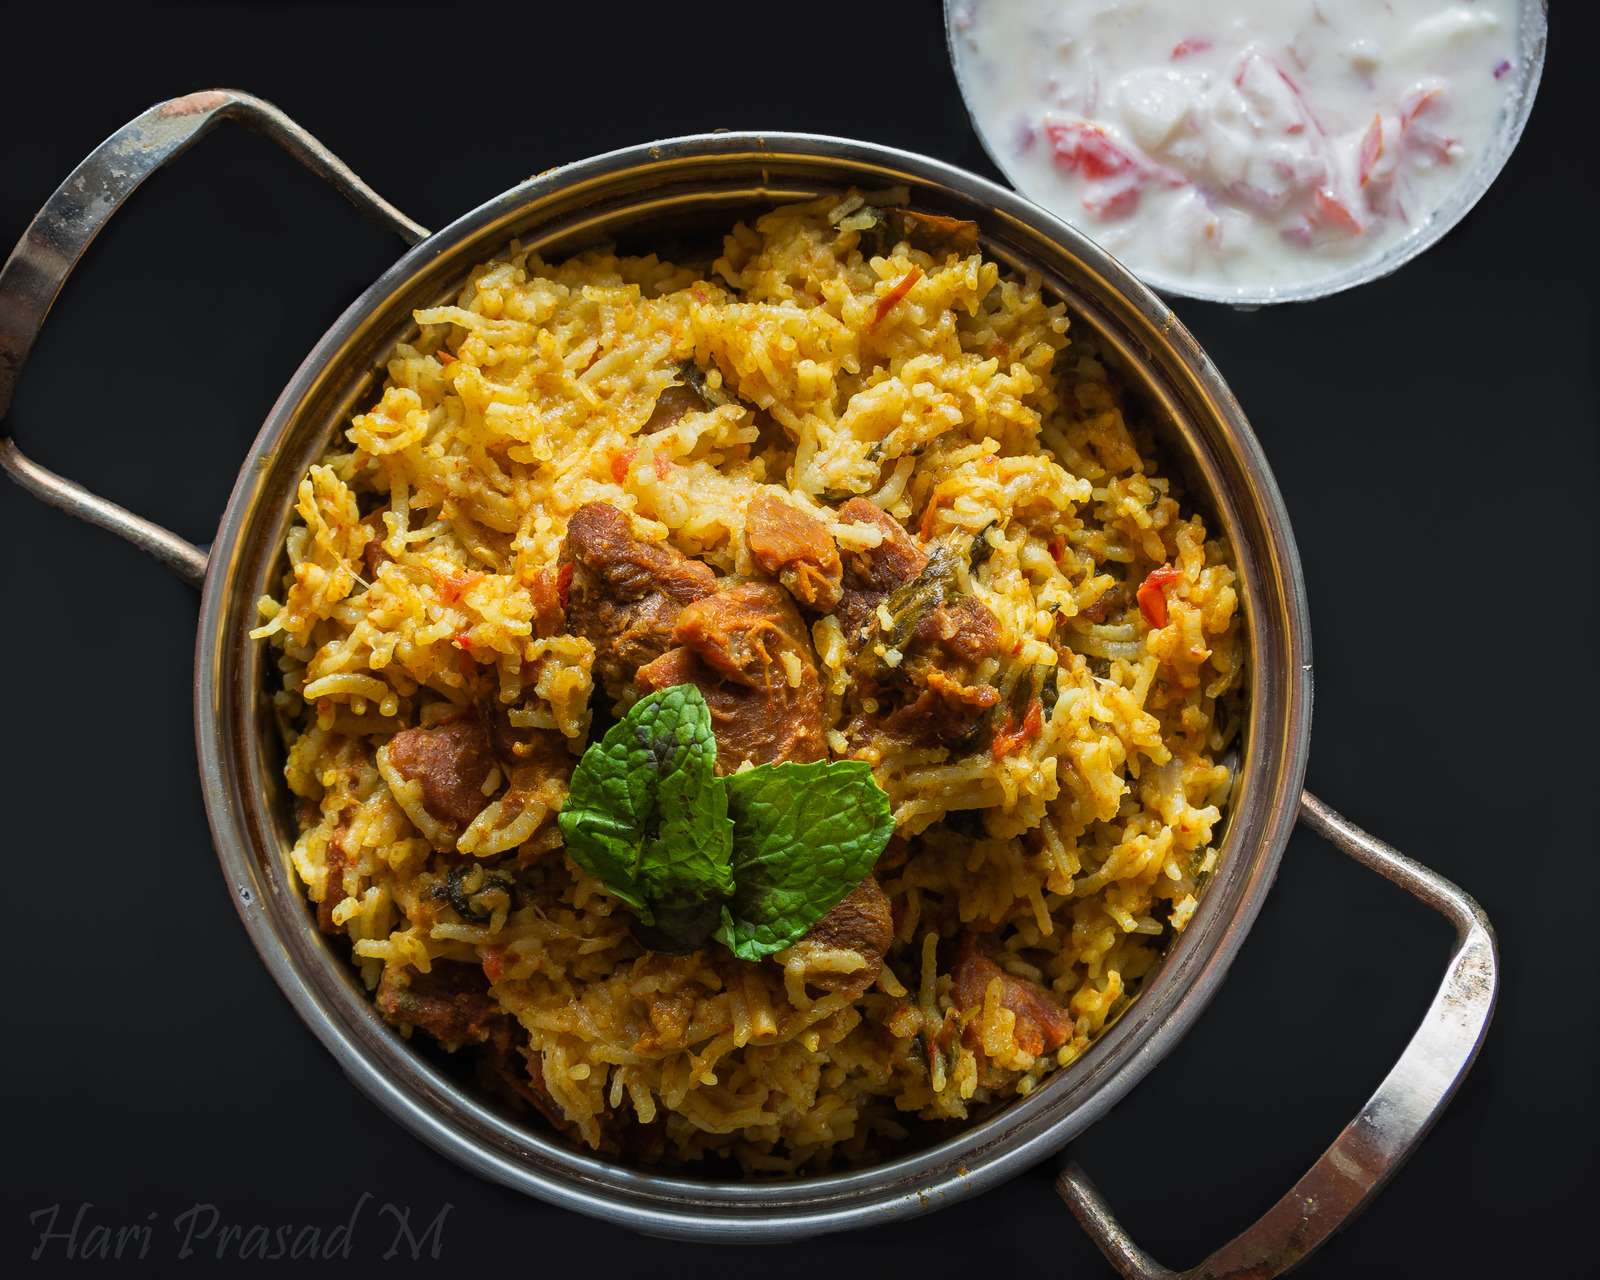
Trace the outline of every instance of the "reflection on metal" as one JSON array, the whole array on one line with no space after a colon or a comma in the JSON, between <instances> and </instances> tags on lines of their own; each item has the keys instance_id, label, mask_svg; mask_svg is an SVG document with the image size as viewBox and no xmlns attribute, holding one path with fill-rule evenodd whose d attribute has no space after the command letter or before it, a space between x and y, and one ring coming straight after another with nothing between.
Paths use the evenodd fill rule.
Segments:
<instances>
[{"instance_id":1,"label":"reflection on metal","mask_svg":"<svg viewBox=\"0 0 1600 1280\"><path fill-rule=\"evenodd\" d=\"M28 459L10 438L0 438L0 464L18 484L44 502L90 523L114 532L154 558L193 586L199 587L205 578L207 559L205 552L180 537Z\"/></svg>"},{"instance_id":2,"label":"reflection on metal","mask_svg":"<svg viewBox=\"0 0 1600 1280\"><path fill-rule=\"evenodd\" d=\"M57 294L87 248L130 194L152 173L183 152L221 120L233 119L259 130L410 245L429 233L364 184L341 160L278 109L247 94L214 89L159 104L114 133L77 167L39 212L0 271L0 421L4 421L25 363ZM28 460L8 436L0 439L0 463L19 484L52 505L122 536L195 584L204 576L204 555L186 541Z\"/></svg>"},{"instance_id":3,"label":"reflection on metal","mask_svg":"<svg viewBox=\"0 0 1600 1280\"><path fill-rule=\"evenodd\" d=\"M1409 1157L1453 1095L1478 1054L1495 1005L1498 981L1496 944L1490 924L1478 904L1454 884L1384 844L1306 792L1302 800L1302 820L1330 843L1447 917L1456 928L1456 940L1444 978L1422 1022L1401 1057L1353 1121L1290 1191L1249 1228L1194 1268L1176 1273L1154 1261L1133 1242L1087 1174L1074 1162L1057 1178L1057 1189L1119 1273L1130 1280L1262 1280L1287 1273L1356 1215Z\"/></svg>"}]
</instances>

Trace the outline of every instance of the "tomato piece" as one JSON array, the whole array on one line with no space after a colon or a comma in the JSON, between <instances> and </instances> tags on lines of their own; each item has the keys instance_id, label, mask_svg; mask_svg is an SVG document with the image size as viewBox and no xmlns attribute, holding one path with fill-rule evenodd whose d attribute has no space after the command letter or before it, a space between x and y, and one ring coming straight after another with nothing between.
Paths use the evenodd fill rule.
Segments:
<instances>
[{"instance_id":1,"label":"tomato piece","mask_svg":"<svg viewBox=\"0 0 1600 1280\"><path fill-rule=\"evenodd\" d=\"M994 732L991 742L991 753L993 758L997 760L1002 758L1016 746L1014 722L1012 716L1008 713L1005 720Z\"/></svg>"},{"instance_id":2,"label":"tomato piece","mask_svg":"<svg viewBox=\"0 0 1600 1280\"><path fill-rule=\"evenodd\" d=\"M1435 85L1421 88L1407 95L1401 104L1400 113L1402 127L1407 127L1439 100L1443 91L1441 87Z\"/></svg>"},{"instance_id":3,"label":"tomato piece","mask_svg":"<svg viewBox=\"0 0 1600 1280\"><path fill-rule=\"evenodd\" d=\"M1138 589L1136 595L1138 606L1147 623L1154 629L1164 628L1168 622L1168 611L1164 589L1167 584L1182 577L1181 571L1172 566L1164 565L1151 571Z\"/></svg>"},{"instance_id":4,"label":"tomato piece","mask_svg":"<svg viewBox=\"0 0 1600 1280\"><path fill-rule=\"evenodd\" d=\"M614 481L619 484L624 484L637 452L637 448L628 448L613 455L610 461L610 471Z\"/></svg>"},{"instance_id":5,"label":"tomato piece","mask_svg":"<svg viewBox=\"0 0 1600 1280\"><path fill-rule=\"evenodd\" d=\"M1115 141L1098 126L1083 121L1047 124L1045 131L1053 147L1056 163L1068 170L1081 175L1092 183L1081 201L1088 211L1104 219L1124 218L1138 208L1142 188L1156 175L1134 155Z\"/></svg>"},{"instance_id":6,"label":"tomato piece","mask_svg":"<svg viewBox=\"0 0 1600 1280\"><path fill-rule=\"evenodd\" d=\"M1360 144L1359 155L1359 184L1363 187L1367 186L1371 179L1374 170L1383 156L1383 127L1381 115L1375 115Z\"/></svg>"},{"instance_id":7,"label":"tomato piece","mask_svg":"<svg viewBox=\"0 0 1600 1280\"><path fill-rule=\"evenodd\" d=\"M998 760L1014 752L1040 735L1043 723L1042 704L1038 698L1031 700L1020 726L1009 712L1003 724L995 731L991 744L992 757Z\"/></svg>"},{"instance_id":8,"label":"tomato piece","mask_svg":"<svg viewBox=\"0 0 1600 1280\"><path fill-rule=\"evenodd\" d=\"M433 574L437 590L442 602L452 605L457 603L465 593L483 577L482 573L468 572L461 574Z\"/></svg>"},{"instance_id":9,"label":"tomato piece","mask_svg":"<svg viewBox=\"0 0 1600 1280\"><path fill-rule=\"evenodd\" d=\"M1178 60L1191 54L1206 51L1213 47L1213 41L1204 37L1186 37L1178 42L1173 48L1171 54L1172 60Z\"/></svg>"},{"instance_id":10,"label":"tomato piece","mask_svg":"<svg viewBox=\"0 0 1600 1280\"><path fill-rule=\"evenodd\" d=\"M1137 209L1141 194L1142 178L1135 176L1120 181L1093 184L1085 194L1082 203L1088 211L1103 219L1109 220L1129 216Z\"/></svg>"},{"instance_id":11,"label":"tomato piece","mask_svg":"<svg viewBox=\"0 0 1600 1280\"><path fill-rule=\"evenodd\" d=\"M570 595L570 588L574 571L574 564L570 561L561 564L556 573L555 580L555 585L557 597L563 610L568 607Z\"/></svg>"},{"instance_id":12,"label":"tomato piece","mask_svg":"<svg viewBox=\"0 0 1600 1280\"><path fill-rule=\"evenodd\" d=\"M1045 131L1054 151L1056 161L1068 169L1093 181L1123 174L1140 172L1143 168L1135 157L1109 137L1099 126L1083 122L1065 122L1046 125Z\"/></svg>"},{"instance_id":13,"label":"tomato piece","mask_svg":"<svg viewBox=\"0 0 1600 1280\"><path fill-rule=\"evenodd\" d=\"M1313 243L1314 237L1314 226L1308 218L1303 219L1281 230L1280 237L1287 243L1303 248L1309 247Z\"/></svg>"},{"instance_id":14,"label":"tomato piece","mask_svg":"<svg viewBox=\"0 0 1600 1280\"><path fill-rule=\"evenodd\" d=\"M905 297L923 275L922 268L913 266L878 302L873 315L867 326L869 332L880 323L899 301Z\"/></svg>"},{"instance_id":15,"label":"tomato piece","mask_svg":"<svg viewBox=\"0 0 1600 1280\"><path fill-rule=\"evenodd\" d=\"M1315 189L1314 198L1319 219L1352 235L1361 235L1365 228L1350 207L1326 186Z\"/></svg>"}]
</instances>

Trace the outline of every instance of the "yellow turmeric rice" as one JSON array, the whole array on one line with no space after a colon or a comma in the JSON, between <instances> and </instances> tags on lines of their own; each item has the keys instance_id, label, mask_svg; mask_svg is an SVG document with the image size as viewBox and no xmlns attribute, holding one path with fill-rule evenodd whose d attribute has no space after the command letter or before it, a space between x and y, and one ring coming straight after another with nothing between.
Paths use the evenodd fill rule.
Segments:
<instances>
[{"instance_id":1,"label":"yellow turmeric rice","mask_svg":"<svg viewBox=\"0 0 1600 1280\"><path fill-rule=\"evenodd\" d=\"M452 304L417 311L418 337L393 349L382 394L301 480L281 594L259 603L287 745L286 777L300 808L293 862L323 928L342 941L388 1020L471 1058L488 1089L567 1141L631 1160L675 1164L727 1157L755 1174L856 1166L1029 1091L1083 1053L1190 918L1215 859L1246 652L1228 553L1174 489L1096 352L1071 340L1066 307L984 258L969 225L895 210L904 193L849 194L777 209L730 230L718 255L676 263L594 249L553 264L515 245L474 271ZM756 963L710 945L680 956L647 949L626 907L566 856L556 817L583 748L637 697L612 635L575 598L587 563L567 531L579 509L601 513L624 544L721 586L782 580L820 691L815 755L867 760L890 802L897 831L869 879L882 916L878 947L808 938ZM917 653L891 645L882 590L895 552L915 568L939 553L960 615ZM808 593L759 551L755 511L781 510L810 531L826 589Z\"/></svg>"}]
</instances>

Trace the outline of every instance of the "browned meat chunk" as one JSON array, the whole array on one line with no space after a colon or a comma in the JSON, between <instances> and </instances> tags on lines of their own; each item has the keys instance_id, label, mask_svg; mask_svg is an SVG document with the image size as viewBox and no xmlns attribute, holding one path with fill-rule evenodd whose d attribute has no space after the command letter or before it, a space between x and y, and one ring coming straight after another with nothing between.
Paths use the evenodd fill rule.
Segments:
<instances>
[{"instance_id":1,"label":"browned meat chunk","mask_svg":"<svg viewBox=\"0 0 1600 1280\"><path fill-rule=\"evenodd\" d=\"M815 664L806 627L787 597L771 583L751 581L729 586L684 608L673 630L673 640L690 649L721 675L744 684L770 689L791 683L784 655L794 653L802 670L809 664L815 675Z\"/></svg>"},{"instance_id":2,"label":"browned meat chunk","mask_svg":"<svg viewBox=\"0 0 1600 1280\"><path fill-rule=\"evenodd\" d=\"M849 950L861 955L866 962L864 966L849 973L821 971L807 978L811 985L830 991L849 989L859 992L867 989L879 976L894 933L891 904L874 877L869 875L809 931L797 946L831 950Z\"/></svg>"},{"instance_id":3,"label":"browned meat chunk","mask_svg":"<svg viewBox=\"0 0 1600 1280\"><path fill-rule=\"evenodd\" d=\"M685 648L674 648L638 670L635 681L638 688L646 692L654 692L681 684L697 684L707 696L710 706L711 691L718 683L716 674L704 665L695 654Z\"/></svg>"},{"instance_id":4,"label":"browned meat chunk","mask_svg":"<svg viewBox=\"0 0 1600 1280\"><path fill-rule=\"evenodd\" d=\"M761 490L750 503L746 512L745 536L751 555L764 572L775 575L802 606L820 613L832 612L839 602L843 567L836 547L823 522L768 490Z\"/></svg>"},{"instance_id":5,"label":"browned meat chunk","mask_svg":"<svg viewBox=\"0 0 1600 1280\"><path fill-rule=\"evenodd\" d=\"M487 1042L505 1016L489 994L487 980L478 967L441 961L427 975L408 967L390 965L384 970L376 996L377 1007L392 1024L423 1030L448 1048Z\"/></svg>"},{"instance_id":6,"label":"browned meat chunk","mask_svg":"<svg viewBox=\"0 0 1600 1280\"><path fill-rule=\"evenodd\" d=\"M980 602L969 597L962 597L934 608L918 624L913 634L913 643L920 646L936 646L952 659L969 664L975 664L997 652L1000 641L999 625L992 612Z\"/></svg>"},{"instance_id":7,"label":"browned meat chunk","mask_svg":"<svg viewBox=\"0 0 1600 1280\"><path fill-rule=\"evenodd\" d=\"M514 1103L532 1107L556 1130L571 1139L579 1139L578 1130L564 1114L549 1092L542 1070L542 1054L529 1048L527 1033L521 1026L508 1019L484 1046L478 1059L480 1081L487 1091Z\"/></svg>"},{"instance_id":8,"label":"browned meat chunk","mask_svg":"<svg viewBox=\"0 0 1600 1280\"><path fill-rule=\"evenodd\" d=\"M927 564L929 559L898 521L866 498L856 496L839 508L840 520L854 524L870 524L883 531L884 537L878 546L861 551L847 553L843 558L843 588L836 612L843 634L852 646L859 644L864 630L872 624L878 607L893 590L914 580Z\"/></svg>"},{"instance_id":9,"label":"browned meat chunk","mask_svg":"<svg viewBox=\"0 0 1600 1280\"><path fill-rule=\"evenodd\" d=\"M1000 700L999 691L991 686L966 684L931 665L919 674L917 690L912 698L882 717L877 724L883 733L905 742L962 747Z\"/></svg>"},{"instance_id":10,"label":"browned meat chunk","mask_svg":"<svg viewBox=\"0 0 1600 1280\"><path fill-rule=\"evenodd\" d=\"M564 768L570 771L574 760L566 747L564 738L558 731L527 727L519 727L510 722L512 708L492 697L482 708L488 728L491 747L496 758L505 765L536 764L551 769Z\"/></svg>"},{"instance_id":11,"label":"browned meat chunk","mask_svg":"<svg viewBox=\"0 0 1600 1280\"><path fill-rule=\"evenodd\" d=\"M865 499L852 499L839 513L853 523L871 523L885 532L881 545L846 558L844 595L837 612L843 632L857 652L861 678L878 683L878 711L853 717L847 733L854 741L869 740L881 733L902 741L965 750L999 701L998 690L977 681L977 669L984 660L999 653L1001 639L999 622L984 604L967 596L953 596L950 553L938 547L926 555L897 522ZM889 668L861 645L880 642L900 646L903 656L897 668ZM880 610L892 616L887 629L881 623Z\"/></svg>"},{"instance_id":12,"label":"browned meat chunk","mask_svg":"<svg viewBox=\"0 0 1600 1280\"><path fill-rule=\"evenodd\" d=\"M999 701L999 691L990 685L974 683L976 666L1000 648L999 622L985 605L966 596L934 607L915 627L907 660L902 664L901 675L914 692L911 699L887 714L880 722L882 731L904 741L959 746L975 732Z\"/></svg>"},{"instance_id":13,"label":"browned meat chunk","mask_svg":"<svg viewBox=\"0 0 1600 1280\"><path fill-rule=\"evenodd\" d=\"M997 978L1001 981L1000 1004L1015 1014L1013 1037L1018 1047L1034 1056L1059 1048L1073 1035L1075 1021L1050 992L1035 982L1008 973L981 951L974 940L967 937L952 975L952 994L955 1005L964 1013L974 1013L982 1009L991 983ZM980 1043L976 1028L969 1023L966 1042L975 1049Z\"/></svg>"},{"instance_id":14,"label":"browned meat chunk","mask_svg":"<svg viewBox=\"0 0 1600 1280\"><path fill-rule=\"evenodd\" d=\"M757 764L822 759L826 753L822 722L822 690L807 629L787 595L772 583L746 582L719 591L682 609L672 633L678 647L639 669L635 681L641 689L656 690L682 683L695 683L707 700L718 745L718 770L729 773L747 759ZM798 679L791 684L791 667Z\"/></svg>"},{"instance_id":15,"label":"browned meat chunk","mask_svg":"<svg viewBox=\"0 0 1600 1280\"><path fill-rule=\"evenodd\" d=\"M670 648L672 627L682 607L714 591L716 577L708 566L673 549L636 538L627 515L607 503L588 503L573 514L568 526L561 560L572 567L565 610L570 630L591 640L596 647L595 672L615 697L640 668Z\"/></svg>"},{"instance_id":16,"label":"browned meat chunk","mask_svg":"<svg viewBox=\"0 0 1600 1280\"><path fill-rule=\"evenodd\" d=\"M405 779L420 782L422 805L430 816L455 835L465 828L487 803L483 788L494 765L489 733L475 716L466 716L431 729L415 728L400 731L389 740L387 751L389 764Z\"/></svg>"},{"instance_id":17,"label":"browned meat chunk","mask_svg":"<svg viewBox=\"0 0 1600 1280\"><path fill-rule=\"evenodd\" d=\"M640 429L642 434L651 434L671 427L688 413L705 411L708 405L692 387L681 384L674 384L665 388L659 395L651 415Z\"/></svg>"},{"instance_id":18,"label":"browned meat chunk","mask_svg":"<svg viewBox=\"0 0 1600 1280\"><path fill-rule=\"evenodd\" d=\"M883 532L885 538L875 547L849 554L845 560L845 576L850 585L886 593L916 577L926 565L927 557L911 536L894 518L866 498L855 496L838 509L841 520L852 524L871 524Z\"/></svg>"},{"instance_id":19,"label":"browned meat chunk","mask_svg":"<svg viewBox=\"0 0 1600 1280\"><path fill-rule=\"evenodd\" d=\"M1079 611L1076 617L1091 623L1101 624L1127 607L1129 603L1128 590L1125 585L1119 584L1109 589L1091 605Z\"/></svg>"}]
</instances>

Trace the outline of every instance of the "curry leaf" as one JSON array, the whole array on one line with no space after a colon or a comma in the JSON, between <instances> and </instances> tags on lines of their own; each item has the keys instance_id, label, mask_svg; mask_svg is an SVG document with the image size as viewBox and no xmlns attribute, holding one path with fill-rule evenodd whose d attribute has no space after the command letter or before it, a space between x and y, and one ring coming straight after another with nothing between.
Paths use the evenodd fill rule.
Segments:
<instances>
[{"instance_id":1,"label":"curry leaf","mask_svg":"<svg viewBox=\"0 0 1600 1280\"><path fill-rule=\"evenodd\" d=\"M895 829L888 800L865 761L820 762L766 765L727 777L729 811L734 823L732 859L735 887L715 937L741 959L756 960L793 944L855 888L873 867Z\"/></svg>"},{"instance_id":2,"label":"curry leaf","mask_svg":"<svg viewBox=\"0 0 1600 1280\"><path fill-rule=\"evenodd\" d=\"M584 870L603 882L611 893L633 908L645 925L661 924L669 928L683 921L716 918L704 908L732 894L730 863L731 836L725 788L714 773L715 745L708 708L698 689L682 684L644 697L585 754L574 772L559 822L569 855ZM685 946L703 942L708 926L697 939L674 938Z\"/></svg>"}]
</instances>

